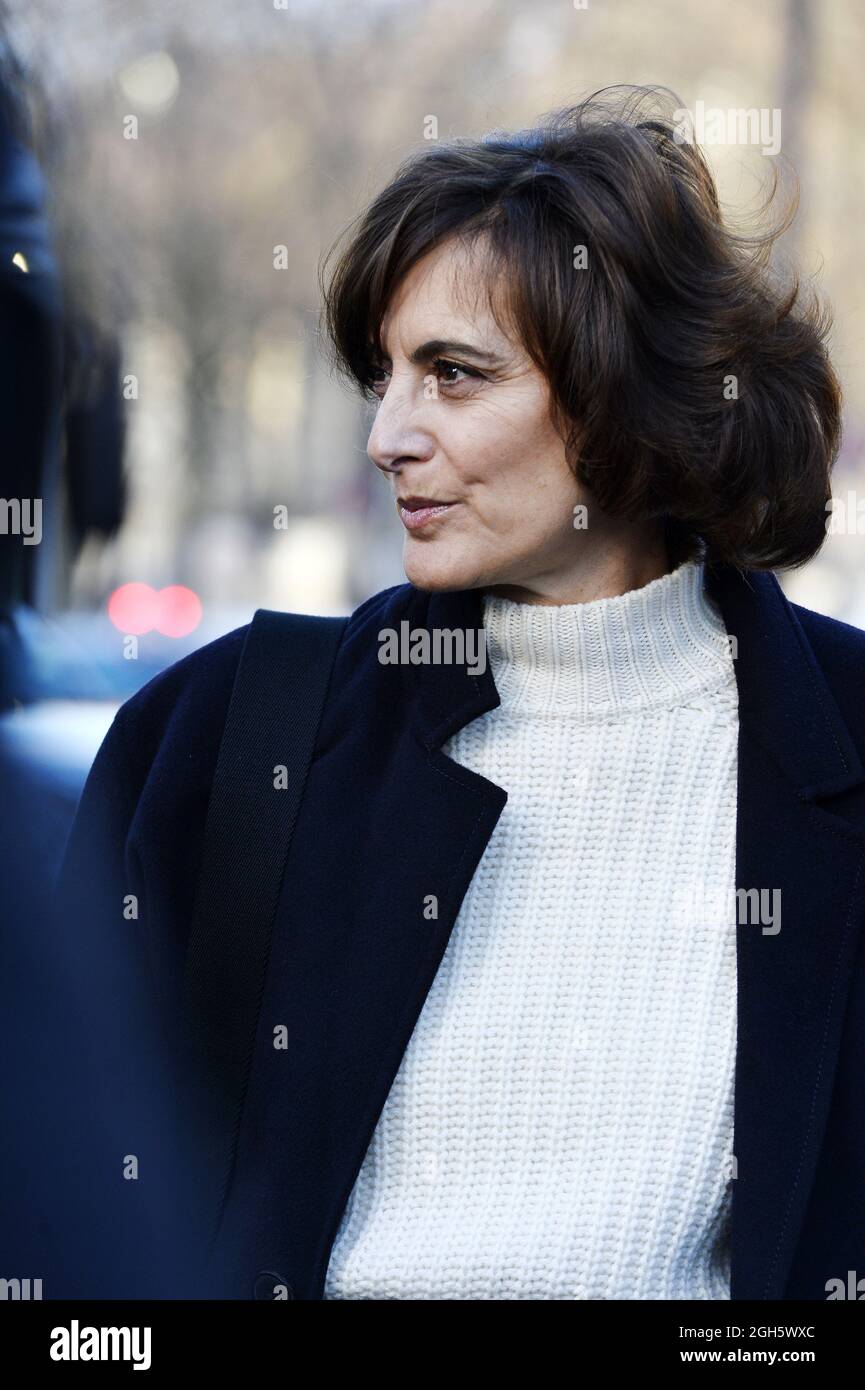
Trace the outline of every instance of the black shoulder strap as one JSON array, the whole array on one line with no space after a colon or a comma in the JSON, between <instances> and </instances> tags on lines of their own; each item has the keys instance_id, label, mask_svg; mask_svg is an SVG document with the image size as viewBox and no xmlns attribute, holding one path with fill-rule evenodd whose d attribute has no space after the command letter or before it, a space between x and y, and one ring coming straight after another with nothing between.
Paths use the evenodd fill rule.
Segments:
<instances>
[{"instance_id":1,"label":"black shoulder strap","mask_svg":"<svg viewBox=\"0 0 865 1390\"><path fill-rule=\"evenodd\" d=\"M202 862L185 964L182 1027L190 1052L208 1162L218 1164L216 1204L204 1218L212 1240L218 1231L230 1182L264 984L271 938L287 858L334 662L348 618L324 618L260 609L249 627L232 691L206 816Z\"/></svg>"}]
</instances>

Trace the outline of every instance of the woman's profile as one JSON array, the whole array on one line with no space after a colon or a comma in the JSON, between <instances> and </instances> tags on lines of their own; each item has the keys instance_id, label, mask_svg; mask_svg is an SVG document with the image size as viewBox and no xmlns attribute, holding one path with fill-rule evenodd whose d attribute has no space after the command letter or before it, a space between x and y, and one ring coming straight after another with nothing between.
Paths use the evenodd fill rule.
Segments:
<instances>
[{"instance_id":1,"label":"woman's profile","mask_svg":"<svg viewBox=\"0 0 865 1390\"><path fill-rule=\"evenodd\" d=\"M827 316L774 276L771 233L749 239L726 226L703 154L678 136L665 92L613 88L553 114L530 130L429 145L406 160L323 265L324 324L335 361L373 405L368 451L404 532L405 582L368 598L339 626L270 620L227 634L157 676L120 709L88 779L60 878L60 919L96 953L130 951L128 988L170 1038L199 1028L188 1012L192 977L208 1038L183 1085L207 1113L191 1166L211 1236L200 1289L228 1299L823 1299L865 1261L865 1048L865 709L865 634L788 601L772 571L804 565L823 544L840 428L840 390L826 350Z\"/></svg>"}]
</instances>

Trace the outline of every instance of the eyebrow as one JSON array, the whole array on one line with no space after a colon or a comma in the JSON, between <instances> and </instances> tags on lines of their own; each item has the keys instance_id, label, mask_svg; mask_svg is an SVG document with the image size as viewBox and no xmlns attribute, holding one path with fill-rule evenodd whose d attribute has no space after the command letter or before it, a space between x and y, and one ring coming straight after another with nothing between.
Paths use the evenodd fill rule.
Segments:
<instances>
[{"instance_id":1,"label":"eyebrow","mask_svg":"<svg viewBox=\"0 0 865 1390\"><path fill-rule=\"evenodd\" d=\"M434 357L456 355L492 365L501 365L505 360L498 355L459 341L441 339L427 340L411 352L408 360L415 365L421 365Z\"/></svg>"}]
</instances>

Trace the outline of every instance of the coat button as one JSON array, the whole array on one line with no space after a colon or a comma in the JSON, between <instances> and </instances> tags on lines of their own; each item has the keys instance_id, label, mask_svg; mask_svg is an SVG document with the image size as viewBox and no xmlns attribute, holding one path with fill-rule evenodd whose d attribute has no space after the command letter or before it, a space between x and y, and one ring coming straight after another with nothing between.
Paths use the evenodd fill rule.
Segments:
<instances>
[{"instance_id":1,"label":"coat button","mask_svg":"<svg viewBox=\"0 0 865 1390\"><path fill-rule=\"evenodd\" d=\"M273 1301L290 1300L294 1298L293 1290L285 1277L278 1273L271 1271L261 1271L256 1275L253 1288L254 1299L265 1301Z\"/></svg>"}]
</instances>

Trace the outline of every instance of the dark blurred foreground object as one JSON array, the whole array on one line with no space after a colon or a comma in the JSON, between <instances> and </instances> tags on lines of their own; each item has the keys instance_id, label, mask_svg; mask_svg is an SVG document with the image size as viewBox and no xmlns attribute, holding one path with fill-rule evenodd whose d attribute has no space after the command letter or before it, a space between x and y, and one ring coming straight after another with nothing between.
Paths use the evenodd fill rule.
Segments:
<instances>
[{"instance_id":1,"label":"dark blurred foreground object","mask_svg":"<svg viewBox=\"0 0 865 1390\"><path fill-rule=\"evenodd\" d=\"M0 35L0 1045L4 1062L0 1104L0 1273L10 1298L40 1279L42 1298L172 1296L184 1256L177 1246L178 1199L172 1197L167 1154L174 1122L154 1061L156 1046L148 1021L125 992L122 953L94 963L84 938L62 931L50 912L52 885L89 757L83 756L79 780L56 754L51 696L69 693L36 680L26 635L37 611L58 601L63 566L89 530L111 534L122 517L122 416L118 351L103 346L86 324L65 322L60 279L44 212L45 182L26 142L26 112L13 87L21 80ZM45 711L35 739L20 736L20 717L42 700ZM118 1078L115 1058L123 1057L124 1073ZM15 518L29 516L26 532Z\"/></svg>"}]
</instances>

